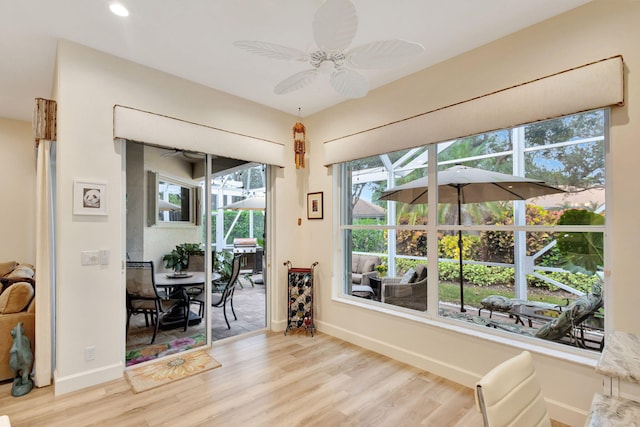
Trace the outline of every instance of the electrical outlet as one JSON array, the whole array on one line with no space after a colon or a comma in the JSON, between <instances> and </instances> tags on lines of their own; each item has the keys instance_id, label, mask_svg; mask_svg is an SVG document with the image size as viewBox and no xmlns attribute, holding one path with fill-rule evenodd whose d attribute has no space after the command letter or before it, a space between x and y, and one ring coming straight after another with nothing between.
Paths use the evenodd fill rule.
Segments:
<instances>
[{"instance_id":1,"label":"electrical outlet","mask_svg":"<svg viewBox=\"0 0 640 427\"><path fill-rule=\"evenodd\" d=\"M96 347L94 346L90 346L85 348L85 361L91 361L95 359L95 355Z\"/></svg>"}]
</instances>

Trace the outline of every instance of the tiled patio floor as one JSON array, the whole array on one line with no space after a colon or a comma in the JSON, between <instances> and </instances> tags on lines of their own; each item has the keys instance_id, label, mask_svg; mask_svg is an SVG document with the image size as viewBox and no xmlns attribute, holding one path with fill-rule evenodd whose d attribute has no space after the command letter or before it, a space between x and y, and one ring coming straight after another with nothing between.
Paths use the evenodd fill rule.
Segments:
<instances>
[{"instance_id":1,"label":"tiled patio floor","mask_svg":"<svg viewBox=\"0 0 640 427\"><path fill-rule=\"evenodd\" d=\"M241 278L242 286L237 286L234 296L234 307L238 320L234 319L230 305L227 305L227 316L231 329L227 328L225 321L222 307L209 307L209 312L212 317L212 337L214 341L265 328L266 324L266 296L265 285L254 284L253 288L249 282ZM149 345L153 331L152 327L146 327L143 316L132 316L128 335L126 349L131 350ZM205 331L205 321L199 324L191 326L185 331L180 328L158 332L155 343L167 343L179 338L192 336ZM192 305L192 311L197 312L197 305Z\"/></svg>"}]
</instances>

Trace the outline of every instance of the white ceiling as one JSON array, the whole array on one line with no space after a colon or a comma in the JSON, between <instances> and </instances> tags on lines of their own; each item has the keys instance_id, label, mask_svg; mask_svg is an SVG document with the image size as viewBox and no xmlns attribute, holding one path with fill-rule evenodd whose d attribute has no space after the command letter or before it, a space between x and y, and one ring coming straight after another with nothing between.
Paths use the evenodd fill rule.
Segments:
<instances>
[{"instance_id":1,"label":"white ceiling","mask_svg":"<svg viewBox=\"0 0 640 427\"><path fill-rule=\"evenodd\" d=\"M125 19L109 12L109 0L0 0L0 117L31 120L34 97L50 98L57 38L66 39L214 88L293 114L309 115L346 100L333 91L327 79L320 79L304 89L284 95L275 95L272 87L291 74L309 68L308 63L277 60L252 54L232 46L235 40L260 40L309 51L314 48L311 22L323 0L120 0L132 13ZM401 68L386 70L363 70L373 89L506 35L591 1L588 0L353 0L359 19L358 32L351 46L379 40L398 38L421 43L426 50L417 60Z\"/></svg>"}]
</instances>

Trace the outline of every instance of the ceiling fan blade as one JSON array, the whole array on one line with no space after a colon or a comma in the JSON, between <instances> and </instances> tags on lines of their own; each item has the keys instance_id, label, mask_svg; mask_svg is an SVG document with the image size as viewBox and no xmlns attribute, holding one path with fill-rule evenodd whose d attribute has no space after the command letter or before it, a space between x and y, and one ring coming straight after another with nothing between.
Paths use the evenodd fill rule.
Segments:
<instances>
[{"instance_id":1,"label":"ceiling fan blade","mask_svg":"<svg viewBox=\"0 0 640 427\"><path fill-rule=\"evenodd\" d=\"M289 77L282 81L274 87L274 92L279 95L288 93L302 88L312 83L317 78L319 74L318 70L315 69L305 70L306 71L299 72Z\"/></svg>"},{"instance_id":2,"label":"ceiling fan blade","mask_svg":"<svg viewBox=\"0 0 640 427\"><path fill-rule=\"evenodd\" d=\"M348 98L360 98L366 96L369 90L369 81L362 75L355 71L347 69L340 69L332 73L330 79L330 83L335 90L342 95Z\"/></svg>"},{"instance_id":3,"label":"ceiling fan blade","mask_svg":"<svg viewBox=\"0 0 640 427\"><path fill-rule=\"evenodd\" d=\"M358 23L355 7L351 1L347 0L326 0L317 11L313 23L313 32L315 41L319 48L328 52L340 52L346 49L351 43L357 31Z\"/></svg>"},{"instance_id":4,"label":"ceiling fan blade","mask_svg":"<svg viewBox=\"0 0 640 427\"><path fill-rule=\"evenodd\" d=\"M346 53L348 63L353 67L366 69L394 67L415 58L424 51L424 47L418 43L401 40L389 40L369 43L353 48Z\"/></svg>"},{"instance_id":5,"label":"ceiling fan blade","mask_svg":"<svg viewBox=\"0 0 640 427\"><path fill-rule=\"evenodd\" d=\"M308 55L303 51L293 48L271 43L259 41L236 41L232 44L237 47L248 51L252 53L276 59L306 61L308 60Z\"/></svg>"}]
</instances>

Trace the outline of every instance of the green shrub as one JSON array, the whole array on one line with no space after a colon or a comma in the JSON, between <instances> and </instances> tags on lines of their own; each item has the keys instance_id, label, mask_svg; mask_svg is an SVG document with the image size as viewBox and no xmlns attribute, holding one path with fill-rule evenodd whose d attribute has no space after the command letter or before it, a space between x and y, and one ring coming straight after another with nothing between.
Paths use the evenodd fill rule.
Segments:
<instances>
[{"instance_id":1,"label":"green shrub","mask_svg":"<svg viewBox=\"0 0 640 427\"><path fill-rule=\"evenodd\" d=\"M400 258L396 260L396 275L400 276L411 268L415 268L417 264L422 264L427 265L426 261L422 260L417 260Z\"/></svg>"},{"instance_id":2,"label":"green shrub","mask_svg":"<svg viewBox=\"0 0 640 427\"><path fill-rule=\"evenodd\" d=\"M514 272L513 268L467 264L463 266L463 274L465 281L472 285L481 286L490 286L494 285L501 286L513 286L514 282ZM455 282L459 281L459 263L440 262L439 265L439 275L441 281L448 281Z\"/></svg>"},{"instance_id":3,"label":"green shrub","mask_svg":"<svg viewBox=\"0 0 640 427\"><path fill-rule=\"evenodd\" d=\"M475 264L463 264L463 272L465 283L481 287L496 286L514 287L515 282L515 275L513 267L488 266ZM550 272L543 275L582 292L591 292L593 286L598 280L597 276L593 276L580 273L562 272ZM455 262L439 262L439 277L441 282L459 282L459 264ZM426 264L424 260L396 259L396 275L401 276L410 268L414 268L418 263ZM558 287L532 275L527 275L527 287L545 288L551 291L558 291Z\"/></svg>"},{"instance_id":4,"label":"green shrub","mask_svg":"<svg viewBox=\"0 0 640 427\"><path fill-rule=\"evenodd\" d=\"M563 272L551 272L542 274L554 280L569 286L575 289L586 293L591 292L593 286L598 280L597 276L579 273ZM540 287L541 288L547 288L552 291L558 290L558 287L528 274L527 279L528 286Z\"/></svg>"},{"instance_id":5,"label":"green shrub","mask_svg":"<svg viewBox=\"0 0 640 427\"><path fill-rule=\"evenodd\" d=\"M447 235L442 237L439 242L438 252L440 257L451 259L459 259L458 235ZM473 257L477 252L480 246L480 237L473 235L462 235L463 249L463 259L468 259Z\"/></svg>"}]
</instances>

